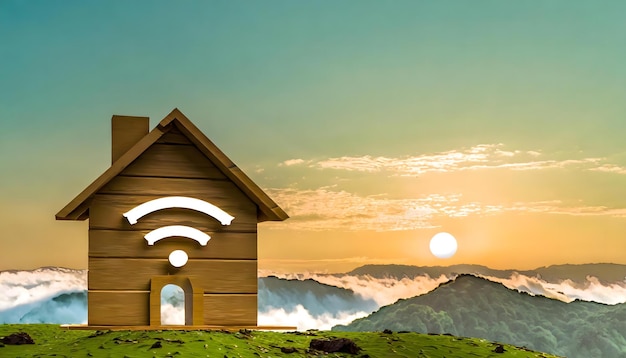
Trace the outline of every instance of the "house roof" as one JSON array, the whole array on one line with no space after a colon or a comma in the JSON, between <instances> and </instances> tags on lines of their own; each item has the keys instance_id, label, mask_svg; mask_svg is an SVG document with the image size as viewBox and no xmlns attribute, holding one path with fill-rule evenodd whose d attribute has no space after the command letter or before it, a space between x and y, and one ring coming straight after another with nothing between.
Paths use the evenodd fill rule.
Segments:
<instances>
[{"instance_id":1,"label":"house roof","mask_svg":"<svg viewBox=\"0 0 626 358\"><path fill-rule=\"evenodd\" d=\"M111 180L119 174L162 136L175 126L180 131L228 178L259 207L258 221L281 221L287 219L288 215L259 187L242 171L179 110L176 108L159 122L157 126L120 157L102 174L54 216L59 220L86 220L89 216L89 208L91 200L96 193Z\"/></svg>"}]
</instances>

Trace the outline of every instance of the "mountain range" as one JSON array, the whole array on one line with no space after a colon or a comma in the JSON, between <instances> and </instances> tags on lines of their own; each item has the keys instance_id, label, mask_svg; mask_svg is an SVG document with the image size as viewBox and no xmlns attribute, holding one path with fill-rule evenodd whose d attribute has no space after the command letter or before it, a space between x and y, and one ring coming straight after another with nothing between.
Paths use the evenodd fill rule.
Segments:
<instances>
[{"instance_id":1,"label":"mountain range","mask_svg":"<svg viewBox=\"0 0 626 358\"><path fill-rule=\"evenodd\" d=\"M381 331L385 329L426 333L448 333L459 336L476 337L518 345L550 353L574 358L605 357L626 357L626 304L609 305L576 300L570 303L509 289L501 284L474 275L460 274L454 279L444 283L428 294L402 300L382 308L366 317L358 319L347 325L337 325L332 330L345 331Z\"/></svg>"},{"instance_id":2,"label":"mountain range","mask_svg":"<svg viewBox=\"0 0 626 358\"><path fill-rule=\"evenodd\" d=\"M446 266L422 266L400 265L364 265L346 273L346 275L366 275L378 278L392 278L399 279L427 275L431 277L438 277L442 275L450 277L460 274L472 274L480 276L487 276L501 278L508 278L515 274L524 275L530 277L536 277L547 282L559 283L568 280L580 285L584 285L588 281L588 277L596 277L601 284L609 284L618 282L626 283L626 265L607 263L595 263L593 264L581 264L575 265L571 264L555 265L541 267L531 270L496 270L485 266L465 264Z\"/></svg>"}]
</instances>

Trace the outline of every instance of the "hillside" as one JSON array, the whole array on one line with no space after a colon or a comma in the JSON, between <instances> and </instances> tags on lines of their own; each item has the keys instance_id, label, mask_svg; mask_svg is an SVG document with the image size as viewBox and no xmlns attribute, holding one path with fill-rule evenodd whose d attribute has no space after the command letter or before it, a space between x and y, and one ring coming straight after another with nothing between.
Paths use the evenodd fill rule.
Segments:
<instances>
[{"instance_id":1,"label":"hillside","mask_svg":"<svg viewBox=\"0 0 626 358\"><path fill-rule=\"evenodd\" d=\"M555 356L534 352L508 345L503 345L504 353L495 353L500 345L485 340L453 337L442 335L426 335L414 333L394 333L370 332L366 333L344 332L321 332L317 331L284 333L249 331L230 332L222 331L83 331L62 329L55 325L0 325L0 338L19 331L28 333L36 343L32 345L0 345L0 357L33 357L50 356L73 357L217 357L221 358L234 357L306 357L325 355L321 352L308 350L311 340L334 337L352 339L361 350L358 354L332 353L324 356L333 357L427 357L433 358L454 357L555 358ZM285 353L282 349L295 349L295 353Z\"/></svg>"},{"instance_id":2,"label":"hillside","mask_svg":"<svg viewBox=\"0 0 626 358\"><path fill-rule=\"evenodd\" d=\"M590 302L576 301L568 303L539 296L535 296L508 289L502 285L488 280L469 275L460 275L454 280L447 282L428 294L400 301L388 306L383 307L369 316L355 321L346 326L336 326L332 330L343 331L376 331L384 329L412 331L426 333L450 333L456 335L472 337L482 337L494 341L511 342L538 350L571 357L626 357L626 304L612 306Z\"/></svg>"}]
</instances>

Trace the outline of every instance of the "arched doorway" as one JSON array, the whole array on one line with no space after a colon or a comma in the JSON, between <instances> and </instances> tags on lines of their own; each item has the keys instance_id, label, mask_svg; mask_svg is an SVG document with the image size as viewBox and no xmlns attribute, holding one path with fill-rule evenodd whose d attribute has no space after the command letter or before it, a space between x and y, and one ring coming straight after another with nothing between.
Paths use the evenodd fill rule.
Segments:
<instances>
[{"instance_id":1,"label":"arched doorway","mask_svg":"<svg viewBox=\"0 0 626 358\"><path fill-rule=\"evenodd\" d=\"M183 302L178 302L184 306L184 321L180 319L184 323L174 323L182 325L203 325L203 291L194 284L192 278L181 276L175 276L170 275L166 276L155 276L151 278L150 289L150 326L160 326L166 324L162 320L162 295L163 289L170 285L179 287L183 292ZM171 289L166 289L166 294L167 292Z\"/></svg>"},{"instance_id":2,"label":"arched doorway","mask_svg":"<svg viewBox=\"0 0 626 358\"><path fill-rule=\"evenodd\" d=\"M173 284L166 284L161 290L160 298L161 306L161 325L185 325L185 292L180 286Z\"/></svg>"}]
</instances>

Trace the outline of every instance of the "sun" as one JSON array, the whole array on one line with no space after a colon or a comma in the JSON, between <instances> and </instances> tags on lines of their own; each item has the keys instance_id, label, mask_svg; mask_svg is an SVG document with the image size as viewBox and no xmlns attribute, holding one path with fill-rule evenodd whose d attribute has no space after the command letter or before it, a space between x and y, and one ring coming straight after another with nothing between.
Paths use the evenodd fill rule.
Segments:
<instances>
[{"instance_id":1,"label":"sun","mask_svg":"<svg viewBox=\"0 0 626 358\"><path fill-rule=\"evenodd\" d=\"M439 258L450 258L456 253L457 249L457 242L453 235L446 232L440 232L433 236L430 242L430 250L433 255Z\"/></svg>"}]
</instances>

